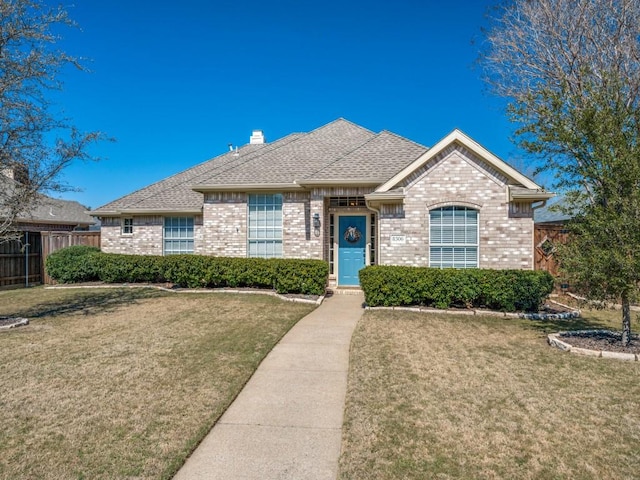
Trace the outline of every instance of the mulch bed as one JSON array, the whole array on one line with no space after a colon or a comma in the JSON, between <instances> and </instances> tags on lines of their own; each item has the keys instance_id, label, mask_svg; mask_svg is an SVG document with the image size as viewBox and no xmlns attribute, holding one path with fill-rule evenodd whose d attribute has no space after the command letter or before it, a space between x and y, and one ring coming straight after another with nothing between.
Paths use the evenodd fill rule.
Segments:
<instances>
[{"instance_id":1,"label":"mulch bed","mask_svg":"<svg viewBox=\"0 0 640 480\"><path fill-rule=\"evenodd\" d=\"M640 356L640 340L637 335L632 335L630 344L626 347L621 344L621 333L603 330L597 330L595 331L567 332L561 335L562 341L576 347L599 351L607 351L625 353L632 353Z\"/></svg>"}]
</instances>

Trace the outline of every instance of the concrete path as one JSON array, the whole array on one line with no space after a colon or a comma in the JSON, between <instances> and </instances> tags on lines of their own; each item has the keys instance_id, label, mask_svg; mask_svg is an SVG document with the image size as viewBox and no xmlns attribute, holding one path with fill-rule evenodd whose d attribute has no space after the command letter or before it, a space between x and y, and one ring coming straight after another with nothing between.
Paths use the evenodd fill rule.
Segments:
<instances>
[{"instance_id":1,"label":"concrete path","mask_svg":"<svg viewBox=\"0 0 640 480\"><path fill-rule=\"evenodd\" d=\"M264 360L240 394L174 478L175 480L216 479L256 479L334 480L337 476L346 390L350 340L355 326L362 313L363 294L351 295L335 295L324 300L323 304L293 327Z\"/></svg>"}]
</instances>

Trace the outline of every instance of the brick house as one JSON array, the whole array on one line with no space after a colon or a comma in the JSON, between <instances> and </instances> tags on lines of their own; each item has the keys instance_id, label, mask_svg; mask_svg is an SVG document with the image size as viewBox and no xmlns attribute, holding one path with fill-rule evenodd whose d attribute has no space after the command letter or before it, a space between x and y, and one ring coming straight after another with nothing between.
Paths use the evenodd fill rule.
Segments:
<instances>
[{"instance_id":1,"label":"brick house","mask_svg":"<svg viewBox=\"0 0 640 480\"><path fill-rule=\"evenodd\" d=\"M162 255L184 253L240 257L248 256L323 259L330 263L330 284L346 286L358 284L358 269L371 264L471 268L533 269L533 209L554 196L456 129L430 149L387 131L375 133L341 118L308 133L295 133L268 144L260 131L254 131L249 143L96 209L93 214L102 218L102 249L106 252Z\"/></svg>"}]
</instances>

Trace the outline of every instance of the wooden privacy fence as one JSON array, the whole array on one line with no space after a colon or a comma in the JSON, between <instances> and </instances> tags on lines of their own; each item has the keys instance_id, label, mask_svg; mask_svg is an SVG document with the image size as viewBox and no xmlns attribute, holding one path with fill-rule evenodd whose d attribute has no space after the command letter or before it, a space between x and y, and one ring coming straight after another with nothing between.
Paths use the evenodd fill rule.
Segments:
<instances>
[{"instance_id":1,"label":"wooden privacy fence","mask_svg":"<svg viewBox=\"0 0 640 480\"><path fill-rule=\"evenodd\" d=\"M42 238L42 281L46 284L54 284L55 282L52 278L47 275L44 266L47 257L52 253L63 248L75 245L83 245L100 247L100 231L74 231L72 232L41 232Z\"/></svg>"},{"instance_id":2,"label":"wooden privacy fence","mask_svg":"<svg viewBox=\"0 0 640 480\"><path fill-rule=\"evenodd\" d=\"M42 272L43 270L41 256L41 236L39 232L24 232L19 240L0 243L0 287L26 286L33 284L42 282Z\"/></svg>"},{"instance_id":3,"label":"wooden privacy fence","mask_svg":"<svg viewBox=\"0 0 640 480\"><path fill-rule=\"evenodd\" d=\"M557 245L565 243L568 238L568 233L565 226L561 224L536 224L534 231L534 254L535 270L547 270L552 276L557 277L559 273L558 268L558 263L555 254Z\"/></svg>"}]
</instances>

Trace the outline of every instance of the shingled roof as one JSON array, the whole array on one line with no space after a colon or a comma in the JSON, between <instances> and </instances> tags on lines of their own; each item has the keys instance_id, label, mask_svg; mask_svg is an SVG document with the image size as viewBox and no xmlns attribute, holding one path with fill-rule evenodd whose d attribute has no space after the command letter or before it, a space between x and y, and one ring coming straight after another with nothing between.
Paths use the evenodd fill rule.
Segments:
<instances>
[{"instance_id":1,"label":"shingled roof","mask_svg":"<svg viewBox=\"0 0 640 480\"><path fill-rule=\"evenodd\" d=\"M386 131L377 134L344 119L339 119L308 133L295 133L268 144L249 144L229 152L123 197L94 210L95 215L134 213L200 212L203 204L203 192L225 190L248 191L264 188L297 189L305 185L342 183L346 185L360 183L381 184L409 165L427 151L426 147Z\"/></svg>"},{"instance_id":2,"label":"shingled roof","mask_svg":"<svg viewBox=\"0 0 640 480\"><path fill-rule=\"evenodd\" d=\"M81 227L86 227L96 223L87 208L78 202L74 201L53 198L43 195L35 208L30 213L18 218L18 221L28 223L38 223L68 225L73 225Z\"/></svg>"},{"instance_id":3,"label":"shingled roof","mask_svg":"<svg viewBox=\"0 0 640 480\"><path fill-rule=\"evenodd\" d=\"M61 225L79 227L87 227L96 223L96 221L88 211L88 209L77 201L73 201L53 198L43 194L37 194L30 210L19 215L15 220L19 223L32 223L55 225ZM5 202L14 195L19 184L15 180L0 173L0 188L2 192L0 196L0 218L8 216L8 210Z\"/></svg>"}]
</instances>

